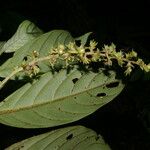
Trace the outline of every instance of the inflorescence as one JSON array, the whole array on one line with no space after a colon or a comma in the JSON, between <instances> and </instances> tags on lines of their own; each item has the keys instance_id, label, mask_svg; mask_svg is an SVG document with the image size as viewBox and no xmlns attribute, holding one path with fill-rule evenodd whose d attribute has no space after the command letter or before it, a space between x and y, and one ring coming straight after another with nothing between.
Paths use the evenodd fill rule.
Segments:
<instances>
[{"instance_id":1,"label":"inflorescence","mask_svg":"<svg viewBox=\"0 0 150 150\"><path fill-rule=\"evenodd\" d=\"M38 66L38 62L46 60L48 60L52 68L56 65L59 60L61 60L65 61L65 65L64 67L72 66L72 64L77 64L77 62L83 63L84 65L88 65L93 62L100 62L104 64L106 66L112 66L114 60L117 61L118 65L121 67L125 68L125 75L129 75L131 73L135 66L139 66L143 71L149 72L150 70L150 64L145 64L143 60L139 58L138 57L136 52L132 50L128 53L124 53L123 51L118 51L116 50L116 46L112 43L110 46L106 45L101 49L97 48L97 44L94 40L90 41L89 46L85 46L83 45L77 46L75 42L71 42L67 45L61 45L63 44L58 45L58 47L52 49L48 56L47 56L40 58L38 52L34 51L33 53L34 59L29 63L22 65L24 70L30 75L37 74L40 70Z\"/></svg>"},{"instance_id":2,"label":"inflorescence","mask_svg":"<svg viewBox=\"0 0 150 150\"><path fill-rule=\"evenodd\" d=\"M101 50L97 48L97 44L98 43L93 40L89 42L89 46L83 45L77 46L76 42L71 42L67 45L63 45L61 44L51 50L49 54L46 56L40 57L40 55L37 51L33 51L31 56L27 60L23 60L21 66L17 66L13 72L7 77L2 81L0 83L0 89L5 85L7 81L20 72L24 72L30 76L31 77L34 75L38 74L40 71L39 62L48 61L49 61L51 67L54 69L56 64L61 60L65 62L65 66L62 66L66 68L73 65L74 64L81 63L85 65L89 65L93 62L99 62L105 65L106 66L113 66L113 62L116 61L120 67L125 68L125 75L129 75L135 67L136 66L140 67L143 71L148 72L150 71L150 62L149 64L145 64L143 60L139 58L138 59L137 53L133 50L127 53L125 53L122 51L118 51L117 52L116 47L113 43L110 45L104 45L104 46Z\"/></svg>"}]
</instances>

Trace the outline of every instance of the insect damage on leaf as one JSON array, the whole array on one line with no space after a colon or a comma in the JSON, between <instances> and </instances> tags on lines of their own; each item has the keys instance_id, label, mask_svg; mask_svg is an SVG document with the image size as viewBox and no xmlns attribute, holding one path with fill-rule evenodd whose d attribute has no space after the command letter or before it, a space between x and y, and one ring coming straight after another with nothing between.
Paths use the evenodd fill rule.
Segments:
<instances>
[{"instance_id":1,"label":"insect damage on leaf","mask_svg":"<svg viewBox=\"0 0 150 150\"><path fill-rule=\"evenodd\" d=\"M102 97L106 96L106 93L99 93L95 96L98 97Z\"/></svg>"},{"instance_id":2,"label":"insect damage on leaf","mask_svg":"<svg viewBox=\"0 0 150 150\"><path fill-rule=\"evenodd\" d=\"M73 138L73 134L69 134L66 138L66 140L71 140Z\"/></svg>"},{"instance_id":3,"label":"insect damage on leaf","mask_svg":"<svg viewBox=\"0 0 150 150\"><path fill-rule=\"evenodd\" d=\"M119 84L119 82L113 82L105 85L107 86L105 87L109 88L113 88L118 86Z\"/></svg>"},{"instance_id":4,"label":"insect damage on leaf","mask_svg":"<svg viewBox=\"0 0 150 150\"><path fill-rule=\"evenodd\" d=\"M78 78L74 78L73 80L72 78L72 82L75 84L78 80Z\"/></svg>"}]
</instances>

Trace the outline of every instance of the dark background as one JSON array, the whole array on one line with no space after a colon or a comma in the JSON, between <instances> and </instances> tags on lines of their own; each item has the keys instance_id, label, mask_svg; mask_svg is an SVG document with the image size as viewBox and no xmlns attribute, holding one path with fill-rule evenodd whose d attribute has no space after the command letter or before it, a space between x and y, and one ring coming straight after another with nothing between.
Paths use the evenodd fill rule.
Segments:
<instances>
[{"instance_id":1,"label":"dark background","mask_svg":"<svg viewBox=\"0 0 150 150\"><path fill-rule=\"evenodd\" d=\"M94 36L100 44L106 44L112 42L125 49L134 48L144 60L149 62L150 54L149 46L150 40L150 22L149 24L150 15L149 11L150 5L150 1L147 0L139 2L129 1L122 1L118 2L112 1L99 1L93 0L89 1L85 0L60 0L24 1L20 0L16 1L8 0L4 0L0 7L0 40L8 40L15 32L18 26L23 20L28 19L34 23L46 32L55 29L64 29L70 31L74 37L76 37L88 32L92 31ZM101 134L113 150L146 150L150 149L150 110L150 94L149 96L150 88L150 84L149 80L143 80L143 75L139 79L133 82L129 82L123 92L114 100L91 115L77 122L70 124L71 125L81 124L92 129ZM45 132L51 129L21 129L10 127L0 124L0 150L5 148L10 145L25 138ZM2 96L6 94L1 92Z\"/></svg>"}]
</instances>

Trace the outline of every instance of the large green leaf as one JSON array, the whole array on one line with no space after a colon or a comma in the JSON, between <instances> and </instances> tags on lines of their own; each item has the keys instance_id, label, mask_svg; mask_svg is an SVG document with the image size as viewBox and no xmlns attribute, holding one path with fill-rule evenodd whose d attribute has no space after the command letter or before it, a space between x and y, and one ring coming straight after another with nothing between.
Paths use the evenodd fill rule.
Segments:
<instances>
[{"instance_id":1,"label":"large green leaf","mask_svg":"<svg viewBox=\"0 0 150 150\"><path fill-rule=\"evenodd\" d=\"M0 75L1 77L5 77L9 75L14 69L16 66L20 66L22 64L23 60L26 56L31 55L32 52L36 50L38 52L39 52L41 57L43 56L47 56L50 51L53 47L55 47L59 44L64 44L64 45L69 43L70 42L74 41L72 37L69 32L62 30L53 30L53 31L43 34L35 39L33 40L32 40L26 44L17 51L15 53L13 57L9 59L1 66L0 67ZM43 63L39 64L40 67L41 68L41 72L44 72L49 71L49 63Z\"/></svg>"},{"instance_id":2,"label":"large green leaf","mask_svg":"<svg viewBox=\"0 0 150 150\"><path fill-rule=\"evenodd\" d=\"M37 81L33 83L28 83L5 99L5 100L0 103L0 123L6 124L12 126L26 128L35 128L50 127L59 125L64 124L78 120L92 113L101 107L109 102L121 92L124 86L121 81L117 80L114 72L110 70L110 75L105 75L102 70L97 73L91 72L82 74L80 70L74 69L68 73L66 70L62 70L56 74L52 74L51 72L46 73Z\"/></svg>"},{"instance_id":3,"label":"large green leaf","mask_svg":"<svg viewBox=\"0 0 150 150\"><path fill-rule=\"evenodd\" d=\"M20 150L18 149L27 150L74 150L110 150L109 146L106 144L101 136L96 134L93 130L86 128L82 126L72 126L74 127L69 127L55 130L47 133L36 136L30 138L17 143L5 149L8 150Z\"/></svg>"},{"instance_id":4,"label":"large green leaf","mask_svg":"<svg viewBox=\"0 0 150 150\"><path fill-rule=\"evenodd\" d=\"M16 32L5 44L2 49L3 52L13 52L17 50L28 42L34 39L40 35L44 33L36 26L35 25L35 24L27 20L26 20L22 22L19 26Z\"/></svg>"}]
</instances>

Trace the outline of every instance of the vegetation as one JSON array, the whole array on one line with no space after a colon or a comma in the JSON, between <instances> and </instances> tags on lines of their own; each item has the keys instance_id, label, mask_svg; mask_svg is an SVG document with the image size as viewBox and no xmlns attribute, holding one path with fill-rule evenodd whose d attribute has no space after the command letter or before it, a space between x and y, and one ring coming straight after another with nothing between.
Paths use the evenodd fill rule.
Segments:
<instances>
[{"instance_id":1,"label":"vegetation","mask_svg":"<svg viewBox=\"0 0 150 150\"><path fill-rule=\"evenodd\" d=\"M127 78L133 73L131 72L139 68L146 72L150 72L150 64L145 64L143 60L138 57L137 53L133 50L126 52L123 50L118 50L114 44L108 45L104 45L101 49L95 40L88 40L91 32L77 38L73 38L69 32L62 30L55 30L45 33L30 21L26 20L20 24L15 34L6 42L1 42L1 54L13 53L12 57L8 58L0 67L0 74L1 80L0 85L0 89L3 89L5 84L7 90L7 84L9 80L16 81L17 84L21 82L21 86L17 88L4 99L0 104L0 123L14 127L25 128L38 128L53 127L65 124L65 128L59 129L24 140L9 147L6 149L19 149L23 148L28 149L60 149L69 150L71 146L77 149L87 149L92 150L100 149L105 150L110 148L104 141L102 137L90 129L82 126L75 126L67 127L67 123L71 123L87 116L93 113L98 109L113 100L117 96L118 96L125 86Z\"/></svg>"}]
</instances>

